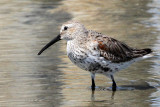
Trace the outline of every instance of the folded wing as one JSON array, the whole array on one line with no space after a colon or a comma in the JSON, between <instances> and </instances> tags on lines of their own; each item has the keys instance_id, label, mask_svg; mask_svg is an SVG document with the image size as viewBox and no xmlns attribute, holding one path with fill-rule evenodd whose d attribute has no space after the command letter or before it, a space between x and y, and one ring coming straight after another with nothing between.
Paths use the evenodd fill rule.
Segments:
<instances>
[{"instance_id":1,"label":"folded wing","mask_svg":"<svg viewBox=\"0 0 160 107\"><path fill-rule=\"evenodd\" d=\"M116 63L123 62L131 60L135 58L141 57L152 52L151 49L136 49L129 46L122 42L110 37L108 37L99 33L93 32L90 34L95 37L93 37L98 43L98 44L97 48L100 53L100 56L105 58L105 59Z\"/></svg>"}]
</instances>

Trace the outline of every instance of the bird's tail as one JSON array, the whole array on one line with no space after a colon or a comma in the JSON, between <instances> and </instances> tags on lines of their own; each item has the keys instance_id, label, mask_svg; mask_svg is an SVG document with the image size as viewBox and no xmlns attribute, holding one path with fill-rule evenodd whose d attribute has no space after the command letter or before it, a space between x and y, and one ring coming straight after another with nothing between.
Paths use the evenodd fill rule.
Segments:
<instances>
[{"instance_id":1,"label":"bird's tail","mask_svg":"<svg viewBox=\"0 0 160 107\"><path fill-rule=\"evenodd\" d=\"M154 56L155 55L150 53L152 53L152 50L148 48L142 49L143 50L142 57L143 55L143 59L150 58Z\"/></svg>"},{"instance_id":2,"label":"bird's tail","mask_svg":"<svg viewBox=\"0 0 160 107\"><path fill-rule=\"evenodd\" d=\"M132 52L134 53L134 57L138 57L137 58L139 57L144 58L148 58L154 56L150 53L152 53L152 50L148 48L144 48L146 49L136 49Z\"/></svg>"},{"instance_id":3,"label":"bird's tail","mask_svg":"<svg viewBox=\"0 0 160 107\"><path fill-rule=\"evenodd\" d=\"M152 50L148 48L144 48L146 49L141 49L145 51L145 54L149 54L152 53Z\"/></svg>"},{"instance_id":4,"label":"bird's tail","mask_svg":"<svg viewBox=\"0 0 160 107\"><path fill-rule=\"evenodd\" d=\"M143 49L137 49L133 50L133 52L136 56L137 55L143 56L151 53L153 51L151 49L147 48Z\"/></svg>"}]
</instances>

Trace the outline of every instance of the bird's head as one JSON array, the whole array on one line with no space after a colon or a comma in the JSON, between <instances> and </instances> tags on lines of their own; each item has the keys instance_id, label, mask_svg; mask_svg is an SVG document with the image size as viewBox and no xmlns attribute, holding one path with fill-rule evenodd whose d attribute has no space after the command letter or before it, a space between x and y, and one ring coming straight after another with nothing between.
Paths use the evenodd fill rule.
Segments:
<instances>
[{"instance_id":1,"label":"bird's head","mask_svg":"<svg viewBox=\"0 0 160 107\"><path fill-rule=\"evenodd\" d=\"M81 24L77 22L71 21L68 22L62 25L61 29L60 30L60 34L57 36L42 48L40 52L37 54L39 55L45 50L55 43L61 40L64 40L69 41L73 40L77 38L81 38L79 37L84 34L81 33L86 33L87 31L85 27Z\"/></svg>"},{"instance_id":2,"label":"bird's head","mask_svg":"<svg viewBox=\"0 0 160 107\"><path fill-rule=\"evenodd\" d=\"M83 25L77 22L69 21L71 22L68 22L62 25L60 32L60 38L68 41L72 40L79 37L80 35L81 37L81 33L83 33L87 31Z\"/></svg>"}]
</instances>

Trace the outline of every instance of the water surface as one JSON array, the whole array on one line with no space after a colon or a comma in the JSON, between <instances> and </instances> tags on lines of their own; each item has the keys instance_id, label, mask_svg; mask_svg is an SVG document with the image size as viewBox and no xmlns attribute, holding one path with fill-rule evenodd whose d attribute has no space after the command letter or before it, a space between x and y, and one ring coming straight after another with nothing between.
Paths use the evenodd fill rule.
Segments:
<instances>
[{"instance_id":1,"label":"water surface","mask_svg":"<svg viewBox=\"0 0 160 107\"><path fill-rule=\"evenodd\" d=\"M125 42L126 43L134 47L141 48L147 47L153 49L155 53L159 55L160 51L160 11L159 7L160 3L158 0L109 0L68 0L64 1L56 0L14 0L0 0L0 50L1 48L0 57L0 106L5 107L55 107L59 106L63 107L80 106L86 107L103 106L115 106L122 107L126 106L135 107L159 107L160 103L160 90L159 86L160 82L160 75L159 71L160 67L160 57L152 58L141 61L134 64L128 68L120 72L116 73L115 78L118 86L126 88L129 90L121 90L114 93L106 89L111 86L112 83L110 79L102 75L96 75L96 84L98 87L94 93L90 89L91 82L89 73L80 69L71 63L66 54L66 43L64 40L57 43L46 51L41 56L37 56L38 51L48 42L59 33L59 30L62 23L71 20L76 20L84 24L88 29L92 29Z\"/></svg>"}]
</instances>

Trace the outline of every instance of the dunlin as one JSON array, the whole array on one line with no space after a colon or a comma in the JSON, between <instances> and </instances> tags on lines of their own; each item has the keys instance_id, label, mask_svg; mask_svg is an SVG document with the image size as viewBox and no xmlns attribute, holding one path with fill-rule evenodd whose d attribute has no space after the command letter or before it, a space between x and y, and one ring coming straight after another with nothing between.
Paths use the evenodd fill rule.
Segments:
<instances>
[{"instance_id":1,"label":"dunlin","mask_svg":"<svg viewBox=\"0 0 160 107\"><path fill-rule=\"evenodd\" d=\"M38 54L39 55L45 50L52 45L58 41L63 39L67 41L67 54L70 60L76 65L82 69L90 72L91 74L92 86L91 84L92 90L95 90L95 81L94 81L96 72L97 73L102 74L107 76L110 77L113 83L112 86L112 90L116 92L117 87L113 74L116 72L128 67L128 66L137 61L142 59L147 58L152 51L148 48L143 49L139 49L133 48L120 41L97 32L92 30L88 30L81 24L77 22L73 21L70 21L62 25L60 32L60 34L51 41L45 46L44 46Z\"/></svg>"}]
</instances>

